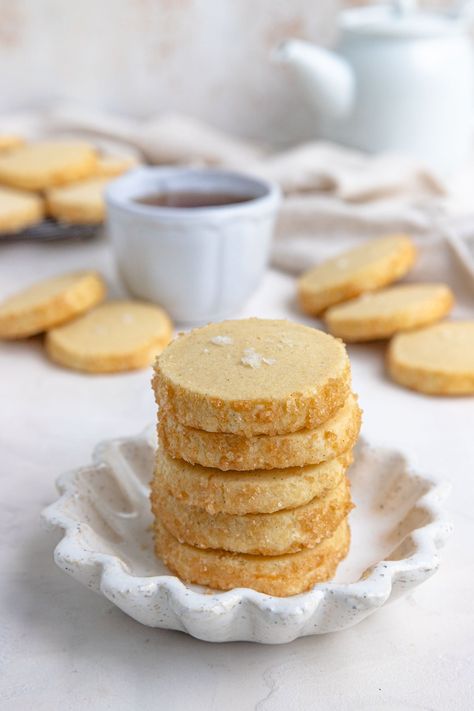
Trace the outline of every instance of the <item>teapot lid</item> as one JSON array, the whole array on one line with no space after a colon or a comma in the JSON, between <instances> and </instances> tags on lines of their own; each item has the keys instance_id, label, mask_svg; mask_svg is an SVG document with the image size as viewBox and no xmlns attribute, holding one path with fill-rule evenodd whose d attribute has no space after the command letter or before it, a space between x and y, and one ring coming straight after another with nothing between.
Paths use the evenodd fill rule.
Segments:
<instances>
[{"instance_id":1,"label":"teapot lid","mask_svg":"<svg viewBox=\"0 0 474 711\"><path fill-rule=\"evenodd\" d=\"M438 12L430 12L418 10L413 0L397 0L387 5L367 6L341 12L341 27L345 33L365 36L408 37L414 38L436 36L464 32L466 28L461 16Z\"/></svg>"}]
</instances>

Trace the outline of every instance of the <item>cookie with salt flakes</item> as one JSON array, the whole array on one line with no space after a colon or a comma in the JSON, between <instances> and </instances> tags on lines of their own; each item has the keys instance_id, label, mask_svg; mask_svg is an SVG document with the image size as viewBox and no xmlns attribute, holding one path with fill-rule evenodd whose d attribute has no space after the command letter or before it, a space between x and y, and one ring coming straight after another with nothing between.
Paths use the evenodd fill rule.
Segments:
<instances>
[{"instance_id":1,"label":"cookie with salt flakes","mask_svg":"<svg viewBox=\"0 0 474 711\"><path fill-rule=\"evenodd\" d=\"M348 523L345 519L332 535L313 548L305 549L295 553L277 556L263 556L232 553L222 550L200 549L178 541L165 527L160 520L154 522L155 551L171 571L187 582L199 584L222 590L245 587L274 596L286 596L298 594L311 588L314 584L331 579L335 574L338 564L348 552L350 541L350 531Z\"/></svg>"},{"instance_id":2,"label":"cookie with salt flakes","mask_svg":"<svg viewBox=\"0 0 474 711\"><path fill-rule=\"evenodd\" d=\"M450 311L454 303L453 294L447 285L432 283L416 283L399 285L371 293L367 293L343 304L331 307L325 314L325 321L330 332L348 342L355 342L389 338L399 331L414 329L440 320Z\"/></svg>"},{"instance_id":3,"label":"cookie with salt flakes","mask_svg":"<svg viewBox=\"0 0 474 711\"><path fill-rule=\"evenodd\" d=\"M54 362L72 369L95 373L117 372L142 368L149 366L170 340L172 333L172 324L166 313L160 308L151 304L135 301L111 301L103 304L82 317L61 327L53 329L47 333L46 342L47 353Z\"/></svg>"},{"instance_id":4,"label":"cookie with salt flakes","mask_svg":"<svg viewBox=\"0 0 474 711\"><path fill-rule=\"evenodd\" d=\"M278 434L315 427L331 417L347 398L350 390L350 366L344 344L326 333L298 324L285 321L251 318L212 324L180 336L159 356L155 364L154 387L157 403L179 422L187 426L214 432L224 432L250 436L261 434Z\"/></svg>"},{"instance_id":5,"label":"cookie with salt flakes","mask_svg":"<svg viewBox=\"0 0 474 711\"><path fill-rule=\"evenodd\" d=\"M416 249L411 239L405 235L394 235L379 238L375 238L354 249L345 252L316 266L301 276L298 282L298 297L301 309L312 315L318 315L331 306L392 283L406 274L413 265L416 257Z\"/></svg>"},{"instance_id":6,"label":"cookie with salt flakes","mask_svg":"<svg viewBox=\"0 0 474 711\"><path fill-rule=\"evenodd\" d=\"M97 272L91 271L82 271L52 277L36 283L29 287L11 296L0 304L0 338L7 339L18 339L38 334L75 318L102 301L105 296L106 290L105 282Z\"/></svg>"},{"instance_id":7,"label":"cookie with salt flakes","mask_svg":"<svg viewBox=\"0 0 474 711\"><path fill-rule=\"evenodd\" d=\"M396 335L390 342L387 359L388 370L394 381L408 388L432 395L474 395L474 321L446 321L423 329Z\"/></svg>"}]
</instances>

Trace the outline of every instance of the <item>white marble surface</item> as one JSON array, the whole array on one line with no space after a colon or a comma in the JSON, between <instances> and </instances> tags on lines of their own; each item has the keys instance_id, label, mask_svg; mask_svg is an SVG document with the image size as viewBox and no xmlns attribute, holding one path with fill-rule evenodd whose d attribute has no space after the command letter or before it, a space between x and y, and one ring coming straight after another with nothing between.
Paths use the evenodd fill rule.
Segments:
<instances>
[{"instance_id":1,"label":"white marble surface","mask_svg":"<svg viewBox=\"0 0 474 711\"><path fill-rule=\"evenodd\" d=\"M51 551L60 536L42 531L38 512L55 497L54 478L62 471L86 463L97 440L139 432L155 416L148 372L96 377L72 373L49 365L37 339L27 343L0 344L0 509L0 573L0 709L19 711L33 707L38 711L93 709L123 711L130 709L261 711L390 709L444 711L471 710L474 700L474 399L431 399L402 390L384 378L381 346L351 347L354 381L364 409L364 435L373 442L401 447L419 468L454 483L450 506L456 532L443 553L441 570L417 591L344 633L303 639L287 645L271 647L241 643L216 645L200 642L182 634L144 628L55 568ZM113 269L106 242L78 245L0 246L0 296L42 275L88 265L103 270L113 282ZM240 315L285 316L303 320L293 306L293 279L271 271L260 289Z\"/></svg>"}]
</instances>

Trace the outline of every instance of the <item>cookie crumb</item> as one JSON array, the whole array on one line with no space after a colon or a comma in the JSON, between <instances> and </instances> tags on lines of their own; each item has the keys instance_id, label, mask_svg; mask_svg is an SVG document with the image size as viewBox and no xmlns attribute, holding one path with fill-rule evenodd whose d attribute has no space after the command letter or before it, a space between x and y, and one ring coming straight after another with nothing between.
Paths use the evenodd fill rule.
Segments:
<instances>
[{"instance_id":1,"label":"cookie crumb","mask_svg":"<svg viewBox=\"0 0 474 711\"><path fill-rule=\"evenodd\" d=\"M218 335L210 339L210 342L216 345L222 346L229 345L233 344L233 339L229 336L224 336Z\"/></svg>"}]
</instances>

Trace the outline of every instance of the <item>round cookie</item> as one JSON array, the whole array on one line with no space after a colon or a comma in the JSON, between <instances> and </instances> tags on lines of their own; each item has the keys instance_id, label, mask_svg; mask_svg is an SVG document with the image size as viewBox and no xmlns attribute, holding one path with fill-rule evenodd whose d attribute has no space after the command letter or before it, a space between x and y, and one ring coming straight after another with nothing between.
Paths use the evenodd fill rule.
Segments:
<instances>
[{"instance_id":1,"label":"round cookie","mask_svg":"<svg viewBox=\"0 0 474 711\"><path fill-rule=\"evenodd\" d=\"M10 233L20 231L29 226L38 223L43 219L44 213L44 205L43 201L39 196L25 191L21 191L10 188L0 187L0 232L5 232Z\"/></svg>"},{"instance_id":2,"label":"round cookie","mask_svg":"<svg viewBox=\"0 0 474 711\"><path fill-rule=\"evenodd\" d=\"M23 145L25 142L24 138L20 136L15 134L6 133L0 134L0 152L7 151L17 148Z\"/></svg>"},{"instance_id":3,"label":"round cookie","mask_svg":"<svg viewBox=\"0 0 474 711\"><path fill-rule=\"evenodd\" d=\"M318 265L302 275L297 284L299 304L304 311L312 315L318 315L328 307L355 297L365 292L375 290L401 278L412 266L416 257L416 249L410 238L404 235L395 235L371 240L358 247L343 253Z\"/></svg>"},{"instance_id":4,"label":"round cookie","mask_svg":"<svg viewBox=\"0 0 474 711\"><path fill-rule=\"evenodd\" d=\"M75 321L49 331L46 337L46 350L52 360L66 367L78 370L96 373L116 372L141 368L149 366L170 340L172 333L172 325L166 313L158 307L151 304L134 301L111 301L103 304Z\"/></svg>"},{"instance_id":5,"label":"round cookie","mask_svg":"<svg viewBox=\"0 0 474 711\"><path fill-rule=\"evenodd\" d=\"M367 341L388 338L398 331L416 328L439 320L451 310L454 300L451 290L444 284L404 284L363 295L344 304L332 307L325 313L325 320L329 330L332 334L350 342Z\"/></svg>"},{"instance_id":6,"label":"round cookie","mask_svg":"<svg viewBox=\"0 0 474 711\"><path fill-rule=\"evenodd\" d=\"M258 555L278 555L295 552L304 548L313 547L332 534L353 507L350 497L350 488L347 478L321 498L315 498L306 504L292 509L286 509L271 513L236 515L221 513L211 515L205 511L188 505L171 496L164 487L163 478L160 472L155 472L155 483L150 496L153 513L179 541L201 548L221 549L236 552Z\"/></svg>"},{"instance_id":7,"label":"round cookie","mask_svg":"<svg viewBox=\"0 0 474 711\"><path fill-rule=\"evenodd\" d=\"M97 177L106 177L110 178L118 176L124 173L137 165L137 161L133 156L117 155L100 155L97 161L96 172Z\"/></svg>"},{"instance_id":8,"label":"round cookie","mask_svg":"<svg viewBox=\"0 0 474 711\"><path fill-rule=\"evenodd\" d=\"M26 289L12 296L0 304L0 338L7 339L15 339L27 337L37 334L70 320L83 313L103 300L106 292L106 287L104 281L98 273L91 271L82 271L53 277L37 283Z\"/></svg>"},{"instance_id":9,"label":"round cookie","mask_svg":"<svg viewBox=\"0 0 474 711\"><path fill-rule=\"evenodd\" d=\"M284 321L251 318L211 324L178 337L158 358L155 365L154 387L157 403L179 422L187 426L214 432L225 432L250 436L261 434L271 435L289 432L304 428L313 428L331 417L347 398L350 386L350 364L343 344L325 333L302 325Z\"/></svg>"},{"instance_id":10,"label":"round cookie","mask_svg":"<svg viewBox=\"0 0 474 711\"><path fill-rule=\"evenodd\" d=\"M330 419L313 429L304 429L288 434L247 437L233 434L208 432L182 425L164 410L159 411L159 435L163 446L172 457L183 459L189 463L226 470L246 471L260 469L269 469L291 467L300 467L310 464L317 464L335 458L354 446L360 430L361 422L361 412L355 395L351 393L344 404Z\"/></svg>"},{"instance_id":11,"label":"round cookie","mask_svg":"<svg viewBox=\"0 0 474 711\"><path fill-rule=\"evenodd\" d=\"M170 570L184 581L208 586L215 589L226 590L243 587L250 588L269 595L280 596L294 595L310 589L314 584L331 579L335 574L338 564L347 554L350 543L350 529L345 519L331 537L324 540L317 546L291 554L268 557L237 554L219 550L204 550L181 543L167 531L161 522L157 520L154 526L155 550Z\"/></svg>"},{"instance_id":12,"label":"round cookie","mask_svg":"<svg viewBox=\"0 0 474 711\"><path fill-rule=\"evenodd\" d=\"M106 211L104 197L105 186L110 182L110 178L102 177L95 177L82 181L48 190L46 194L46 198L48 213L57 220L75 224L101 224L104 220Z\"/></svg>"},{"instance_id":13,"label":"round cookie","mask_svg":"<svg viewBox=\"0 0 474 711\"><path fill-rule=\"evenodd\" d=\"M58 141L45 141L25 145L0 156L0 182L10 186L30 190L42 190L56 185L60 185L87 177L95 173L97 160L95 149L87 143Z\"/></svg>"},{"instance_id":14,"label":"round cookie","mask_svg":"<svg viewBox=\"0 0 474 711\"><path fill-rule=\"evenodd\" d=\"M301 506L316 498L321 498L340 484L353 459L351 450L334 459L318 465L282 469L247 471L249 472L229 471L225 472L187 463L182 460L172 458L160 447L157 452L156 469L159 473L151 483L152 491L162 488L175 498L190 506L204 510L211 515L222 512L239 516L254 513L271 513L284 509Z\"/></svg>"},{"instance_id":15,"label":"round cookie","mask_svg":"<svg viewBox=\"0 0 474 711\"><path fill-rule=\"evenodd\" d=\"M407 387L424 393L436 395L474 395L474 322L447 321L420 330L396 335L389 344L387 363L390 375L398 383Z\"/></svg>"}]
</instances>

